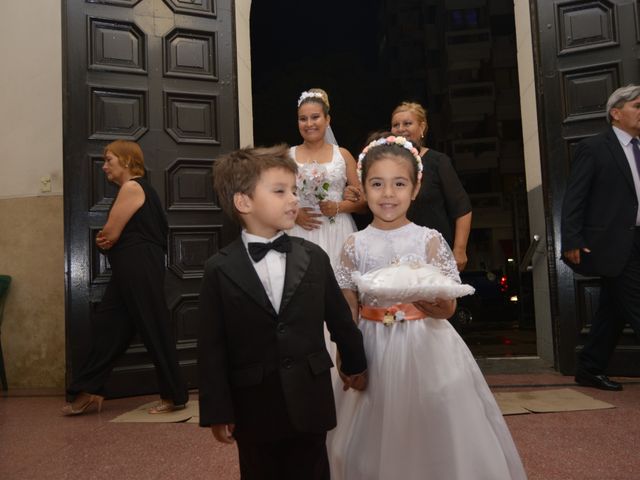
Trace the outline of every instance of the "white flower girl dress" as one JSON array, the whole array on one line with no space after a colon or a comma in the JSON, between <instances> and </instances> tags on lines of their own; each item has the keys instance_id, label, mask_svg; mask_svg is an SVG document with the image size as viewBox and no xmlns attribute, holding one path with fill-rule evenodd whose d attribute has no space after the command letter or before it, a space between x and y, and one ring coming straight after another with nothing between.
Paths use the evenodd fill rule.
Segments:
<instances>
[{"instance_id":1,"label":"white flower girl dress","mask_svg":"<svg viewBox=\"0 0 640 480\"><path fill-rule=\"evenodd\" d=\"M467 346L447 320L427 318L397 322L390 325L361 318L359 322L367 355L369 384L364 393L336 388L337 426L328 436L328 445L332 480L425 480L492 480L525 479L526 475L512 438L496 402ZM455 285L462 287L451 250L437 231L410 223L395 230L381 230L371 226L350 236L345 243L337 275L341 288L358 290L356 282L368 273L405 260L435 267ZM378 290L368 281L368 293L359 292L360 305L388 307L405 301L415 292L402 285L390 285ZM466 293L450 290L451 298ZM388 296L389 292L406 296L400 298ZM398 271L401 281L406 273Z\"/></svg>"}]
</instances>

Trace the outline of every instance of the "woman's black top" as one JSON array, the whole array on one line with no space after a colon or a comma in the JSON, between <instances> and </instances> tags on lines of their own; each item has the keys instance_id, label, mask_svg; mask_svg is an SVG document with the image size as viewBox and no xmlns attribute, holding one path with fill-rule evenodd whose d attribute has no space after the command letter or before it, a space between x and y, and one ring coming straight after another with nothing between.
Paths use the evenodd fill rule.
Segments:
<instances>
[{"instance_id":1,"label":"woman's black top","mask_svg":"<svg viewBox=\"0 0 640 480\"><path fill-rule=\"evenodd\" d=\"M456 219L470 212L472 208L470 200L462 185L449 157L442 153L429 149L422 158L423 166L423 174L421 188L416 198L412 203L407 214L409 219L418 225L438 230L450 246L453 247Z\"/></svg>"},{"instance_id":2,"label":"woman's black top","mask_svg":"<svg viewBox=\"0 0 640 480\"><path fill-rule=\"evenodd\" d=\"M133 178L143 189L145 196L145 200L143 204L134 214L125 226L118 241L109 251L111 253L119 251L129 247L146 243L156 244L166 251L167 245L168 222L158 194L148 182L145 178Z\"/></svg>"}]
</instances>

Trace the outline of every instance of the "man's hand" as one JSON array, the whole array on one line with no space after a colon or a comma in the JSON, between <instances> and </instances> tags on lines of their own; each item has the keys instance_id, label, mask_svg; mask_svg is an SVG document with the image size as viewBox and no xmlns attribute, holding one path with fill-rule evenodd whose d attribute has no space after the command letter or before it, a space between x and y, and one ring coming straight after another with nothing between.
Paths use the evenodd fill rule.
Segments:
<instances>
[{"instance_id":1,"label":"man's hand","mask_svg":"<svg viewBox=\"0 0 640 480\"><path fill-rule=\"evenodd\" d=\"M235 440L233 434L235 428L235 424L218 424L216 425L211 425L211 428L213 435L218 442L226 444L233 444Z\"/></svg>"},{"instance_id":2,"label":"man's hand","mask_svg":"<svg viewBox=\"0 0 640 480\"><path fill-rule=\"evenodd\" d=\"M564 256L570 263L575 264L580 264L581 260L581 250L585 252L586 253L591 253L591 250L585 247L581 249L574 249L567 251L563 253Z\"/></svg>"}]
</instances>

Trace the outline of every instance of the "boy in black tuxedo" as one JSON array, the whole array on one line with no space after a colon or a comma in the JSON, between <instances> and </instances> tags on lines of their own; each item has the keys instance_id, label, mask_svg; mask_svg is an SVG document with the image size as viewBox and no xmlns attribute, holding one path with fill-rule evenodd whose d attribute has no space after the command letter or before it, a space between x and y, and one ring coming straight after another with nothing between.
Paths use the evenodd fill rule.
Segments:
<instances>
[{"instance_id":1,"label":"boy in black tuxedo","mask_svg":"<svg viewBox=\"0 0 640 480\"><path fill-rule=\"evenodd\" d=\"M296 178L297 167L285 145L266 149L241 149L218 159L214 168L214 185L220 205L227 214L239 221L243 228L241 236L207 261L200 297L200 326L198 347L200 426L211 426L215 439L224 443L237 442L242 480L265 479L326 479L330 477L325 441L327 431L335 427L336 419L330 372L332 362L325 345L323 326L325 321L341 355L341 369L346 388L364 389L366 385L366 361L361 335L336 281L328 257L319 246L296 237L289 237L282 232L293 227L297 213Z\"/></svg>"}]
</instances>

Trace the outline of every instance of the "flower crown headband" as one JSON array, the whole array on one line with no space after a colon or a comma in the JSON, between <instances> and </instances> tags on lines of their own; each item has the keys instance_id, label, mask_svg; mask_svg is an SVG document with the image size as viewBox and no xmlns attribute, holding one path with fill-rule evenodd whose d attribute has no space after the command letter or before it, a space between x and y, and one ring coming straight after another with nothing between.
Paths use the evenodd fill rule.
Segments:
<instances>
[{"instance_id":1,"label":"flower crown headband","mask_svg":"<svg viewBox=\"0 0 640 480\"><path fill-rule=\"evenodd\" d=\"M319 98L324 104L325 102L324 97L321 93L317 92L309 91L303 91L298 100L297 106L300 107L300 106L305 99L310 98Z\"/></svg>"},{"instance_id":2,"label":"flower crown headband","mask_svg":"<svg viewBox=\"0 0 640 480\"><path fill-rule=\"evenodd\" d=\"M409 140L401 136L390 136L386 137L383 137L373 141L367 145L359 155L357 165L357 173L361 183L362 183L362 164L365 157L368 153L370 149L383 145L398 145L408 150L413 155L417 165L417 179L419 183L422 179L423 167L422 161L418 151Z\"/></svg>"}]
</instances>

